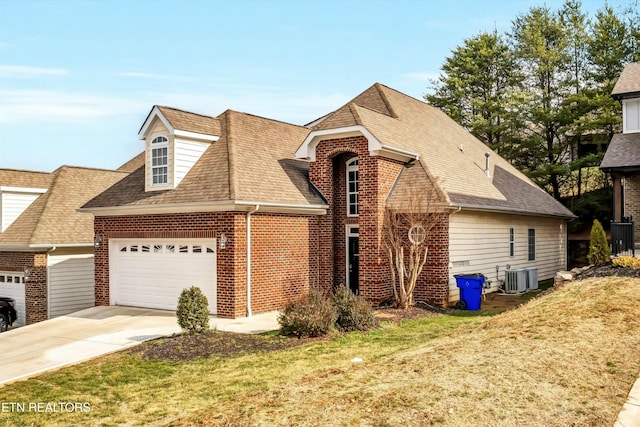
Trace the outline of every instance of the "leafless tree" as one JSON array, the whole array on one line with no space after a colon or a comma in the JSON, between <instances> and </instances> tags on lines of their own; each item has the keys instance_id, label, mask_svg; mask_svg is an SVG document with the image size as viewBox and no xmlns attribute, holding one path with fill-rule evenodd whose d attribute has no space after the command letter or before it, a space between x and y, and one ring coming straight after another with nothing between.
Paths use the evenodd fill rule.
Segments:
<instances>
[{"instance_id":1,"label":"leafless tree","mask_svg":"<svg viewBox=\"0 0 640 427\"><path fill-rule=\"evenodd\" d=\"M432 232L439 222L442 214L437 208L438 194L434 188L425 187L421 188L409 187L398 196L393 202L386 205L383 226L383 232L384 244L387 249L391 271L391 281L393 289L395 303L398 308L407 309L415 304L413 293L418 279L427 261L428 255L428 245Z\"/></svg>"}]
</instances>

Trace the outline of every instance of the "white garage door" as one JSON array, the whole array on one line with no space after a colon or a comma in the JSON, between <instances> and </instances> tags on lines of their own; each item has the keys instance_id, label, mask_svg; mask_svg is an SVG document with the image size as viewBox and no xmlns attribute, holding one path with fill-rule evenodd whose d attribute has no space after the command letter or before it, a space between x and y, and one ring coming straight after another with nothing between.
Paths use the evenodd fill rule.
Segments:
<instances>
[{"instance_id":1,"label":"white garage door","mask_svg":"<svg viewBox=\"0 0 640 427\"><path fill-rule=\"evenodd\" d=\"M25 293L24 276L22 273L12 272L6 272L0 271L0 296L14 298L16 301L16 308L18 319L12 326L24 326L26 318L25 299Z\"/></svg>"},{"instance_id":2,"label":"white garage door","mask_svg":"<svg viewBox=\"0 0 640 427\"><path fill-rule=\"evenodd\" d=\"M48 257L49 273L49 319L95 306L94 262L92 253L81 255L61 255Z\"/></svg>"},{"instance_id":3,"label":"white garage door","mask_svg":"<svg viewBox=\"0 0 640 427\"><path fill-rule=\"evenodd\" d=\"M180 294L183 289L193 286L199 287L207 297L211 314L216 314L216 241L196 239L190 240L142 239L132 240L119 240L111 239L110 244L110 292L111 304L172 310L176 309Z\"/></svg>"}]
</instances>

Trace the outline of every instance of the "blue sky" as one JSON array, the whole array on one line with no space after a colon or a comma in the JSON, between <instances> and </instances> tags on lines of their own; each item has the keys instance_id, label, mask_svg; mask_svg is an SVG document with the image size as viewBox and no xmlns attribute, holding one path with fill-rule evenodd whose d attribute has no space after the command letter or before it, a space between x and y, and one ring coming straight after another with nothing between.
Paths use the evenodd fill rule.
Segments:
<instances>
[{"instance_id":1,"label":"blue sky","mask_svg":"<svg viewBox=\"0 0 640 427\"><path fill-rule=\"evenodd\" d=\"M228 108L302 125L337 108L377 81L419 99L428 91L429 78L437 77L442 62L465 39L483 31L508 30L513 19L538 4L557 9L563 1L496 0L300 1L112 0L56 1L0 0L0 168L52 171L62 164L114 169L143 150L143 145L136 134L153 105L161 104L215 117ZM605 1L583 0L583 10L593 16ZM614 9L629 3L623 0L610 0Z\"/></svg>"}]
</instances>

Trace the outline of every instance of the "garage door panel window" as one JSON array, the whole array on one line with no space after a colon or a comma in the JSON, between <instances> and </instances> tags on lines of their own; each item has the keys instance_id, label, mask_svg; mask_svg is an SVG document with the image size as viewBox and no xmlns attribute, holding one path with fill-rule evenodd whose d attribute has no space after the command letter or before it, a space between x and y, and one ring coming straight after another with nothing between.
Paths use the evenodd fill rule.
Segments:
<instances>
[{"instance_id":1,"label":"garage door panel window","mask_svg":"<svg viewBox=\"0 0 640 427\"><path fill-rule=\"evenodd\" d=\"M182 255L183 254L214 254L216 247L212 244L182 244L178 245L172 244L167 244L155 243L153 244L122 244L117 246L119 252L126 252L135 253L140 255L145 254L160 254L158 253Z\"/></svg>"}]
</instances>

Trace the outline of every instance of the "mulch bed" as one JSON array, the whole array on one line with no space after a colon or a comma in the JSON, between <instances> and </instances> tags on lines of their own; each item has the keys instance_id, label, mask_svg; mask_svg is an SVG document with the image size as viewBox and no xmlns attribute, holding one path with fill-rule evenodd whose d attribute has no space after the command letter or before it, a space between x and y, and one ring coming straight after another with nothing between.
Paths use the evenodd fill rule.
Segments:
<instances>
[{"instance_id":1,"label":"mulch bed","mask_svg":"<svg viewBox=\"0 0 640 427\"><path fill-rule=\"evenodd\" d=\"M640 271L629 267L621 267L613 266L610 262L601 266L592 267L576 275L576 279L579 280L585 279L593 277L607 277L611 276L626 277L640 277Z\"/></svg>"},{"instance_id":2,"label":"mulch bed","mask_svg":"<svg viewBox=\"0 0 640 427\"><path fill-rule=\"evenodd\" d=\"M203 359L214 357L229 358L248 354L269 352L291 348L313 342L330 339L333 335L315 338L299 338L276 335L259 335L214 331L210 331L200 334L178 334L144 343L129 350L129 354L138 354L145 360L184 361ZM375 318L380 321L402 322L400 321L434 315L438 309L433 307L422 305L418 305L407 310L388 308L380 308L375 310Z\"/></svg>"}]
</instances>

